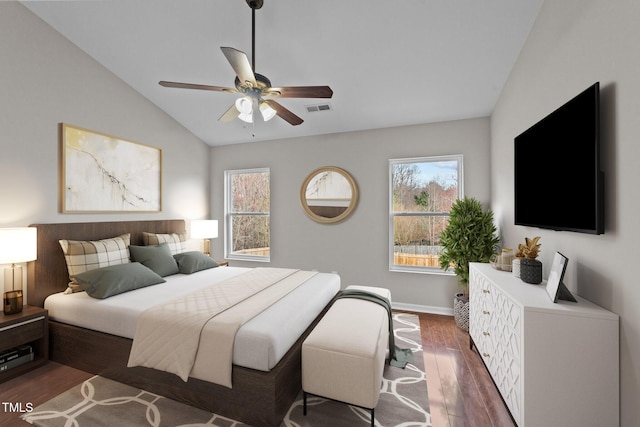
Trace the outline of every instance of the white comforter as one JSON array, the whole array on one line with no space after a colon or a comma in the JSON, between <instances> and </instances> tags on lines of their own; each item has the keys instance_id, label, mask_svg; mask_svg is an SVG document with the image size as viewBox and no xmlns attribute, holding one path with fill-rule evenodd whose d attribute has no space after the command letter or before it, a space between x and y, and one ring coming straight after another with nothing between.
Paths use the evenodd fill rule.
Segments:
<instances>
[{"instance_id":1,"label":"white comforter","mask_svg":"<svg viewBox=\"0 0 640 427\"><path fill-rule=\"evenodd\" d=\"M138 318L134 339L128 366L144 366L174 373L180 377L183 381L187 381L192 371L201 342L211 341L215 343L216 351L207 355L209 366L206 380L215 383L231 387L231 367L235 335L240 326L302 284L317 273L313 272L278 268L256 268L232 278L144 311Z\"/></svg>"}]
</instances>

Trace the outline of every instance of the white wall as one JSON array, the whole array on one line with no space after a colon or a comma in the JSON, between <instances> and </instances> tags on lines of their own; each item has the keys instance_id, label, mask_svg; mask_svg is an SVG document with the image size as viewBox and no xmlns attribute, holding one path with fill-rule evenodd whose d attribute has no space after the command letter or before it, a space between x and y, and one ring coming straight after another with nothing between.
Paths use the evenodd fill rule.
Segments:
<instances>
[{"instance_id":1,"label":"white wall","mask_svg":"<svg viewBox=\"0 0 640 427\"><path fill-rule=\"evenodd\" d=\"M187 218L199 218L208 216L208 147L172 119L34 15L18 2L0 2L0 183L0 227L24 226L41 222L76 222ZM58 125L61 121L67 123L154 146L163 149L163 212L153 214L61 214L59 207L60 150Z\"/></svg>"},{"instance_id":2,"label":"white wall","mask_svg":"<svg viewBox=\"0 0 640 427\"><path fill-rule=\"evenodd\" d=\"M640 182L640 56L638 48L640 37L640 2L629 0L546 0L535 23L491 119L492 206L501 224L506 243L515 246L526 237L541 236L542 257L546 277L554 253L559 250L570 259L565 282L571 290L618 314L620 319L621 385L621 426L636 426L640 417L640 295L638 291L637 254L640 226L637 216L640 205L638 186ZM596 81L601 83L601 151L606 182L605 235L596 236L565 232L555 232L513 225L513 138ZM554 173L541 166L534 173ZM544 191L549 189L541 189L540 203L544 207Z\"/></svg>"},{"instance_id":3,"label":"white wall","mask_svg":"<svg viewBox=\"0 0 640 427\"><path fill-rule=\"evenodd\" d=\"M393 303L415 304L415 309L452 312L453 296L458 289L455 277L438 274L394 273L388 272L388 160L394 158L459 154L464 154L464 187L467 195L475 197L488 206L489 202L489 118L450 122L263 142L259 142L213 148L211 155L212 179L212 212L215 219L223 220L224 170L264 167L271 168L271 265L276 266L336 271L340 274L344 285L361 284L391 288ZM337 224L318 224L306 216L299 202L300 186L310 172L321 166L338 166L349 172L358 184L360 196L358 205L352 216ZM223 238L213 240L214 256L222 257L223 252ZM234 261L234 265L259 265L256 263L242 263Z\"/></svg>"}]
</instances>

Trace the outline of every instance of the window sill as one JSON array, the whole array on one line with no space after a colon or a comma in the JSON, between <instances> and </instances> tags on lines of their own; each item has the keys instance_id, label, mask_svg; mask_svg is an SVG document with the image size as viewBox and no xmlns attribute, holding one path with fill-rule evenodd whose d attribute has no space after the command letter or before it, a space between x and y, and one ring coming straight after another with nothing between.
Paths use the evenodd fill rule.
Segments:
<instances>
[{"instance_id":1,"label":"window sill","mask_svg":"<svg viewBox=\"0 0 640 427\"><path fill-rule=\"evenodd\" d=\"M237 255L231 254L226 256L225 255L225 259L230 260L242 261L263 262L265 263L270 262L270 257L259 256Z\"/></svg>"},{"instance_id":2,"label":"window sill","mask_svg":"<svg viewBox=\"0 0 640 427\"><path fill-rule=\"evenodd\" d=\"M397 272L402 273L409 273L428 274L439 275L452 276L456 276L451 269L445 271L440 268L434 267L418 267L406 266L392 265L389 267L389 271L395 273Z\"/></svg>"}]
</instances>

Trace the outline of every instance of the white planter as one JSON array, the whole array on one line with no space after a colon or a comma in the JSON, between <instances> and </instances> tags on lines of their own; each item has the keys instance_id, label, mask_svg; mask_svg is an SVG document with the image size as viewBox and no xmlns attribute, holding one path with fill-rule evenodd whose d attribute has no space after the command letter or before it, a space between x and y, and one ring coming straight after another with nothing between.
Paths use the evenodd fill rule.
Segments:
<instances>
[{"instance_id":1,"label":"white planter","mask_svg":"<svg viewBox=\"0 0 640 427\"><path fill-rule=\"evenodd\" d=\"M519 258L514 258L512 262L512 273L514 277L519 278L520 278L521 259Z\"/></svg>"}]
</instances>

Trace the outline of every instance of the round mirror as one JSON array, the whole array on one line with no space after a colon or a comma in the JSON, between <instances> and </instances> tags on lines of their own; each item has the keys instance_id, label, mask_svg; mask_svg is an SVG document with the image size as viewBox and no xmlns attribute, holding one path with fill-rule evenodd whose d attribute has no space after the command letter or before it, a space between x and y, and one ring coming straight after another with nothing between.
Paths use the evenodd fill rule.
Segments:
<instances>
[{"instance_id":1,"label":"round mirror","mask_svg":"<svg viewBox=\"0 0 640 427\"><path fill-rule=\"evenodd\" d=\"M310 218L321 223L336 223L346 218L352 213L356 206L358 198L358 190L355 181L348 172L337 167L327 166L315 170L308 175L301 187L300 198L303 209Z\"/></svg>"}]
</instances>

